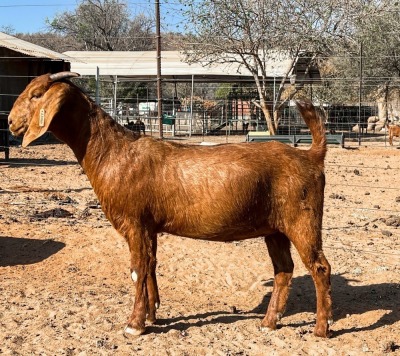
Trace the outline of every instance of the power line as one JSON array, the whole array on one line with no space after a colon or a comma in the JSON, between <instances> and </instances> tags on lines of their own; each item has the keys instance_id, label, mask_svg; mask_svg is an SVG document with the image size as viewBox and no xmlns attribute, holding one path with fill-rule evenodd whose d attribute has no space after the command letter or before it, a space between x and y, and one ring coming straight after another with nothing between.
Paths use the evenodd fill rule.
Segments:
<instances>
[{"instance_id":1,"label":"power line","mask_svg":"<svg viewBox=\"0 0 400 356\"><path fill-rule=\"evenodd\" d=\"M69 6L73 6L77 4L71 3L64 3L62 4L22 4L4 5L0 5L0 8L13 8L30 7L50 7Z\"/></svg>"}]
</instances>

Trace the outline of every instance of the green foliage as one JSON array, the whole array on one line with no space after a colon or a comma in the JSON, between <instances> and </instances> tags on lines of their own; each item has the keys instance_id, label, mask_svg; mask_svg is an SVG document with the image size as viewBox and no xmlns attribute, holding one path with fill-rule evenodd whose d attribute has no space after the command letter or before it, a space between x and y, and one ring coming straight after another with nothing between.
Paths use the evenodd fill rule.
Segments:
<instances>
[{"instance_id":1,"label":"green foliage","mask_svg":"<svg viewBox=\"0 0 400 356\"><path fill-rule=\"evenodd\" d=\"M118 95L118 96L122 102L127 102L132 103L136 102L137 97L142 99L147 97L148 91L147 83L133 82L123 82L119 84Z\"/></svg>"},{"instance_id":2,"label":"green foliage","mask_svg":"<svg viewBox=\"0 0 400 356\"><path fill-rule=\"evenodd\" d=\"M231 92L232 88L232 84L228 84L224 83L219 85L215 92L215 99L227 99L230 92Z\"/></svg>"}]
</instances>

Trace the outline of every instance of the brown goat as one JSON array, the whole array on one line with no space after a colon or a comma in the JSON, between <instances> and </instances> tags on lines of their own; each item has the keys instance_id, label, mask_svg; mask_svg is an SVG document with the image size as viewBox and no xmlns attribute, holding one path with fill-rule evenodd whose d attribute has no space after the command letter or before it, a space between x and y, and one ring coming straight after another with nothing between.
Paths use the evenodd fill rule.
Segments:
<instances>
[{"instance_id":1,"label":"brown goat","mask_svg":"<svg viewBox=\"0 0 400 356\"><path fill-rule=\"evenodd\" d=\"M313 142L309 150L296 149L278 142L229 144L213 146L197 146L174 143L139 135L119 125L76 86L66 79L79 74L68 72L40 76L32 81L18 98L9 116L10 131L15 135L24 135L22 146L26 146L48 130L70 146L88 177L107 217L115 228L127 241L131 255L130 267L132 279L136 282L136 296L133 310L124 334L139 335L145 331L145 322L153 323L160 303L156 278L157 234L163 232L198 239L226 242L260 237L264 237L273 264L275 276L273 290L266 314L261 323L262 330L275 329L285 310L294 267L290 250L291 243L296 247L315 284L317 299L317 318L314 332L317 336L328 337L332 317L331 300L330 266L323 253L321 233L325 182L324 163L326 152L325 129L320 114L308 100L296 103L312 134Z\"/></svg>"},{"instance_id":2,"label":"brown goat","mask_svg":"<svg viewBox=\"0 0 400 356\"><path fill-rule=\"evenodd\" d=\"M400 137L400 126L394 125L390 125L386 124L387 130L388 128L389 141L390 145L393 145L393 137Z\"/></svg>"}]
</instances>

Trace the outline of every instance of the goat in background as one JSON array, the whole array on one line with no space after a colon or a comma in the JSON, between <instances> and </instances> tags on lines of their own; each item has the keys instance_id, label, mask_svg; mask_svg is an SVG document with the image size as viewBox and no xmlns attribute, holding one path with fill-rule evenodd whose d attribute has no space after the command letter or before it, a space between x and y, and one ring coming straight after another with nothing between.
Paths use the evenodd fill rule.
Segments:
<instances>
[{"instance_id":1,"label":"goat in background","mask_svg":"<svg viewBox=\"0 0 400 356\"><path fill-rule=\"evenodd\" d=\"M309 100L298 101L297 106L312 134L313 142L309 150L296 149L278 142L229 144L213 146L195 146L163 141L134 133L118 124L75 85L66 79L80 75L70 72L43 75L33 80L16 100L8 119L11 132L18 137L24 135L21 146L25 147L49 130L71 148L88 177L106 216L115 228L127 241L131 255L130 266L131 276L136 285L135 303L124 334L139 335L145 331L145 322L152 323L156 322L156 310L160 304L156 275L157 234L163 232L198 239L226 242L263 237L273 264L275 276L273 290L266 314L261 323L262 329L275 329L285 310L294 267L290 251L291 243L295 246L314 281L317 297L315 336L329 337L329 326L332 322L330 266L323 253L321 233L325 184L324 163L326 152L325 130L322 117Z\"/></svg>"},{"instance_id":2,"label":"goat in background","mask_svg":"<svg viewBox=\"0 0 400 356\"><path fill-rule=\"evenodd\" d=\"M389 142L390 145L393 145L393 137L400 137L400 126L394 125L385 124L388 130Z\"/></svg>"}]
</instances>

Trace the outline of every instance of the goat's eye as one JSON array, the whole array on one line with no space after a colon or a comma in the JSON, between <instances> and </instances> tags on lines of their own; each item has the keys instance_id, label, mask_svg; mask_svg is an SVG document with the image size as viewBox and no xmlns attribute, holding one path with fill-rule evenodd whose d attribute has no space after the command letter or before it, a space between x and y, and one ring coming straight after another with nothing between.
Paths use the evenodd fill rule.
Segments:
<instances>
[{"instance_id":1,"label":"goat's eye","mask_svg":"<svg viewBox=\"0 0 400 356\"><path fill-rule=\"evenodd\" d=\"M41 97L41 94L39 93L33 93L31 96L31 100L33 100L37 99Z\"/></svg>"}]
</instances>

